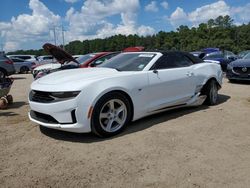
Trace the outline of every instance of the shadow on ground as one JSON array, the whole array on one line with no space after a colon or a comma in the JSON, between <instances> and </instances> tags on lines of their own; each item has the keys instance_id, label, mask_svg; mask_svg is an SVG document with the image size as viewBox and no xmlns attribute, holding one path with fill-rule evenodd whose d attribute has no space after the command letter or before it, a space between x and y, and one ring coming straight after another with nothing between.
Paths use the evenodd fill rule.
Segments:
<instances>
[{"instance_id":1,"label":"shadow on ground","mask_svg":"<svg viewBox=\"0 0 250 188\"><path fill-rule=\"evenodd\" d=\"M15 80L27 79L25 78L27 77L22 77L18 76L16 77L11 77Z\"/></svg>"},{"instance_id":2,"label":"shadow on ground","mask_svg":"<svg viewBox=\"0 0 250 188\"><path fill-rule=\"evenodd\" d=\"M208 109L209 107L210 106L203 105L202 106L196 107L182 108L168 111L153 115L144 118L136 121L127 126L127 128L121 133L120 134L110 138L99 138L96 136L90 133L86 134L80 133L73 133L67 132L51 129L41 126L40 127L41 132L45 135L58 140L62 140L72 142L76 142L89 143L103 141L108 139L112 139L129 134L147 129L158 124L183 116L187 114L202 110ZM219 95L218 102L217 106L218 105L219 105L226 102L230 97L231 96L223 95Z\"/></svg>"},{"instance_id":3,"label":"shadow on ground","mask_svg":"<svg viewBox=\"0 0 250 188\"><path fill-rule=\"evenodd\" d=\"M7 111L5 112L4 110L0 110L0 117L3 116L7 116L5 117L10 116L14 116L19 115L19 114L12 112Z\"/></svg>"},{"instance_id":4,"label":"shadow on ground","mask_svg":"<svg viewBox=\"0 0 250 188\"><path fill-rule=\"evenodd\" d=\"M13 102L13 103L9 105L7 109L13 109L16 108L14 109L19 108L23 106L28 104L27 103L22 101L18 102Z\"/></svg>"},{"instance_id":5,"label":"shadow on ground","mask_svg":"<svg viewBox=\"0 0 250 188\"><path fill-rule=\"evenodd\" d=\"M231 81L227 81L231 84L236 84L234 85L239 84L246 85L250 85L250 80L233 80Z\"/></svg>"}]
</instances>

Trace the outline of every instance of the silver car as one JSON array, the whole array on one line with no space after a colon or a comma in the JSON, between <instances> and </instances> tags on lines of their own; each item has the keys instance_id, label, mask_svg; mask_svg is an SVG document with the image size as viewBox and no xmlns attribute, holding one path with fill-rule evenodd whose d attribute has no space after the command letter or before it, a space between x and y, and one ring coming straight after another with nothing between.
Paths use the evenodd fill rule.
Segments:
<instances>
[{"instance_id":1,"label":"silver car","mask_svg":"<svg viewBox=\"0 0 250 188\"><path fill-rule=\"evenodd\" d=\"M15 73L15 69L13 63L9 58L4 55L0 55L0 78L4 78L3 77L11 75Z\"/></svg>"},{"instance_id":2,"label":"silver car","mask_svg":"<svg viewBox=\"0 0 250 188\"><path fill-rule=\"evenodd\" d=\"M29 73L27 72L31 71L31 67L35 65L37 65L33 62L27 61L19 58L15 58L11 57L10 59L14 62L14 66L17 73Z\"/></svg>"}]
</instances>

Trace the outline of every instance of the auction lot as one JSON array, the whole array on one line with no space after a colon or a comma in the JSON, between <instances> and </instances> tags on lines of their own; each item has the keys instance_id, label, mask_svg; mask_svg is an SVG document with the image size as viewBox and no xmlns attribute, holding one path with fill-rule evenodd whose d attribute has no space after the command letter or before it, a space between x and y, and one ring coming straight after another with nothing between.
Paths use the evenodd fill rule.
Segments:
<instances>
[{"instance_id":1,"label":"auction lot","mask_svg":"<svg viewBox=\"0 0 250 188\"><path fill-rule=\"evenodd\" d=\"M80 134L64 132L40 127L29 120L27 114L29 110L27 100L30 84L33 80L32 75L19 74L14 76L15 80L11 92L14 98L14 104L7 109L0 111L0 146L1 150L0 159L0 187L134 187L249 187L250 181L250 83L229 83L227 79L223 79L223 87L220 91L219 101L218 105L210 107L204 106L174 110L145 118L130 124L124 132L117 136L107 139L102 139L90 134Z\"/></svg>"}]
</instances>

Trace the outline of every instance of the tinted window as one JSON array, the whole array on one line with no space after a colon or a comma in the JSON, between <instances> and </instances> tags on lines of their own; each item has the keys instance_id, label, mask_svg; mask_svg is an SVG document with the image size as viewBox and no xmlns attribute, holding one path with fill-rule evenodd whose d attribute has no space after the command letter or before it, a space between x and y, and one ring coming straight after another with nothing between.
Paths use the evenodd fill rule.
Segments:
<instances>
[{"instance_id":1,"label":"tinted window","mask_svg":"<svg viewBox=\"0 0 250 188\"><path fill-rule=\"evenodd\" d=\"M249 53L242 58L244 59L250 59L250 53Z\"/></svg>"},{"instance_id":2,"label":"tinted window","mask_svg":"<svg viewBox=\"0 0 250 188\"><path fill-rule=\"evenodd\" d=\"M142 71L150 61L154 58L155 54L153 53L134 53L130 52L132 53L121 53L100 65L99 67L102 67L113 68L120 71Z\"/></svg>"},{"instance_id":3,"label":"tinted window","mask_svg":"<svg viewBox=\"0 0 250 188\"><path fill-rule=\"evenodd\" d=\"M53 57L43 57L44 60L48 60L53 59Z\"/></svg>"},{"instance_id":4,"label":"tinted window","mask_svg":"<svg viewBox=\"0 0 250 188\"><path fill-rule=\"evenodd\" d=\"M180 53L166 53L168 54L164 54L155 64L151 69L164 69L173 68L184 67L192 65L193 63L192 61L182 54Z\"/></svg>"},{"instance_id":5,"label":"tinted window","mask_svg":"<svg viewBox=\"0 0 250 188\"><path fill-rule=\"evenodd\" d=\"M24 60L15 58L11 58L12 61L15 62L24 62Z\"/></svg>"},{"instance_id":6,"label":"tinted window","mask_svg":"<svg viewBox=\"0 0 250 188\"><path fill-rule=\"evenodd\" d=\"M14 56L25 60L30 59L32 58L29 56Z\"/></svg>"},{"instance_id":7,"label":"tinted window","mask_svg":"<svg viewBox=\"0 0 250 188\"><path fill-rule=\"evenodd\" d=\"M223 53L219 52L215 52L213 53L207 54L205 58L205 59L218 58L224 58L224 57Z\"/></svg>"},{"instance_id":8,"label":"tinted window","mask_svg":"<svg viewBox=\"0 0 250 188\"><path fill-rule=\"evenodd\" d=\"M91 59L96 55L93 54L85 54L87 55L83 55L75 59L81 64L83 64L87 61Z\"/></svg>"},{"instance_id":9,"label":"tinted window","mask_svg":"<svg viewBox=\"0 0 250 188\"><path fill-rule=\"evenodd\" d=\"M119 53L111 53L113 54L106 55L93 61L91 64L91 66L97 66L101 64L107 60L111 59L113 57Z\"/></svg>"}]
</instances>

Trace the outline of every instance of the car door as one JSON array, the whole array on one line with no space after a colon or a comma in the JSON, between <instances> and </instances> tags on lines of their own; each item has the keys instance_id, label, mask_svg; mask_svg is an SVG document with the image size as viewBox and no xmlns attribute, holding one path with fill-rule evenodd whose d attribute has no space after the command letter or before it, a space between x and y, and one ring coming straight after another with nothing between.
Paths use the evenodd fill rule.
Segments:
<instances>
[{"instance_id":1,"label":"car door","mask_svg":"<svg viewBox=\"0 0 250 188\"><path fill-rule=\"evenodd\" d=\"M22 67L24 60L17 58L13 58L12 61L13 59L15 70L18 72L20 72L20 68Z\"/></svg>"},{"instance_id":2,"label":"car door","mask_svg":"<svg viewBox=\"0 0 250 188\"><path fill-rule=\"evenodd\" d=\"M195 91L195 85L194 74L192 68L193 62L181 53L174 52L170 52L163 55L155 64L148 73L149 85L147 92L149 96L148 101L148 112L153 111L161 109L168 107L178 106L179 105L183 105L194 95Z\"/></svg>"}]
</instances>

